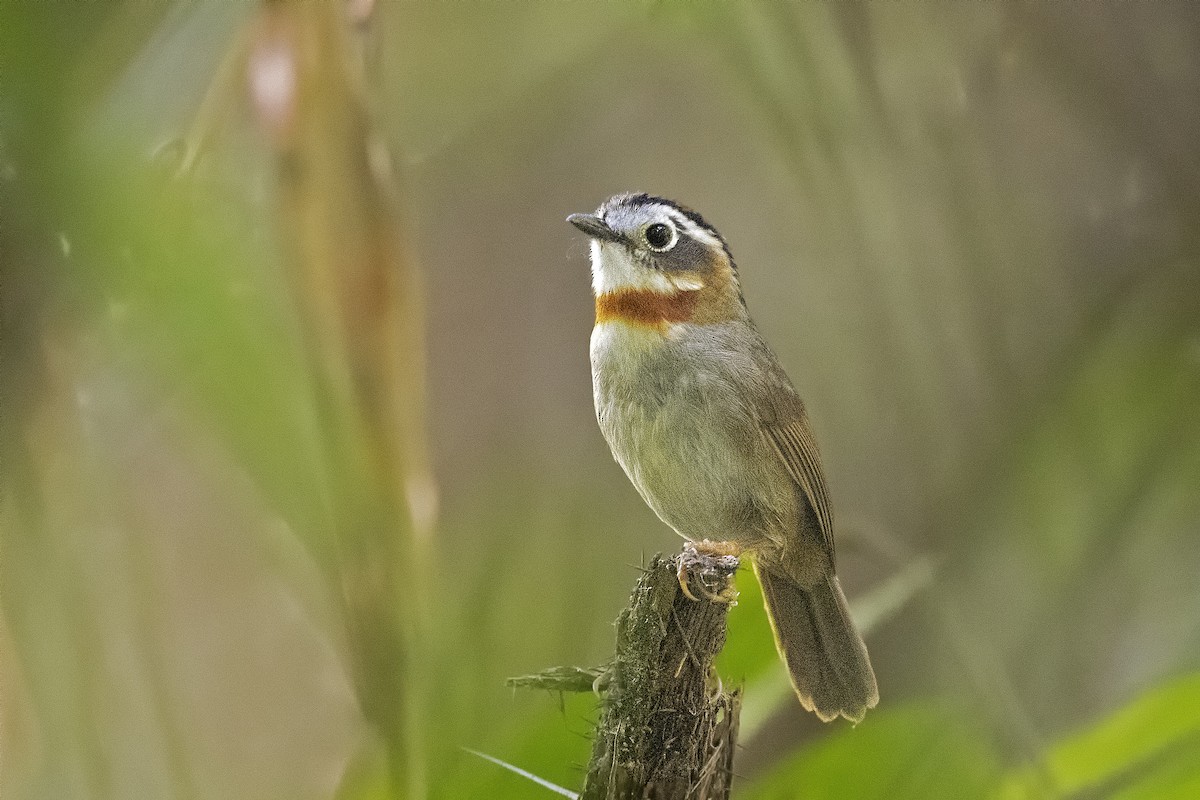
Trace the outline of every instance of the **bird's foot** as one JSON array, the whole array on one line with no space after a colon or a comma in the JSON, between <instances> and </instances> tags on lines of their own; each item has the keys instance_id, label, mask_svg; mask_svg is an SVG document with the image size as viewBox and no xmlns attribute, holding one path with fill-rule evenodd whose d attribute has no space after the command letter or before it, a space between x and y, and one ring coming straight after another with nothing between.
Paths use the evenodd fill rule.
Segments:
<instances>
[{"instance_id":1,"label":"bird's foot","mask_svg":"<svg viewBox=\"0 0 1200 800\"><path fill-rule=\"evenodd\" d=\"M698 541L686 543L680 556L677 574L682 593L691 600L698 602L701 598L692 592L688 579L689 573L694 572L699 579L696 582L700 595L711 602L734 603L738 595L729 578L736 570L741 549L735 542ZM723 587L720 592L712 592L703 580L706 572L721 581Z\"/></svg>"}]
</instances>

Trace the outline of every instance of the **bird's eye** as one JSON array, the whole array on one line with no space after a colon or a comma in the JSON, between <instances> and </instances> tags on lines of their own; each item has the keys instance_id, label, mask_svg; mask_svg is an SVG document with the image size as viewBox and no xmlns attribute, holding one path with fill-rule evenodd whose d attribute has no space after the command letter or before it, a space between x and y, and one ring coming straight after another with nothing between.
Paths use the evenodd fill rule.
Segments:
<instances>
[{"instance_id":1,"label":"bird's eye","mask_svg":"<svg viewBox=\"0 0 1200 800\"><path fill-rule=\"evenodd\" d=\"M663 223L655 223L647 227L644 233L647 244L653 249L660 252L667 250L675 244L676 240L676 232L673 226Z\"/></svg>"}]
</instances>

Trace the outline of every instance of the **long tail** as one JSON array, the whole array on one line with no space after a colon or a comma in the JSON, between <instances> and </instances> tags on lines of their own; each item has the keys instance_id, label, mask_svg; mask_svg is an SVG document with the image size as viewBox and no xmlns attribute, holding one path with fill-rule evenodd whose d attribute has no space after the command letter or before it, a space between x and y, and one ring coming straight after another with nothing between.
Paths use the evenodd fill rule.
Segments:
<instances>
[{"instance_id":1,"label":"long tail","mask_svg":"<svg viewBox=\"0 0 1200 800\"><path fill-rule=\"evenodd\" d=\"M845 598L836 576L830 575L810 591L803 589L781 571L755 563L755 567L763 592L777 647L789 671L792 684L802 705L824 721L830 721L840 715L854 722L860 722L868 709L876 705L879 698L876 680L865 646L850 617Z\"/></svg>"}]
</instances>

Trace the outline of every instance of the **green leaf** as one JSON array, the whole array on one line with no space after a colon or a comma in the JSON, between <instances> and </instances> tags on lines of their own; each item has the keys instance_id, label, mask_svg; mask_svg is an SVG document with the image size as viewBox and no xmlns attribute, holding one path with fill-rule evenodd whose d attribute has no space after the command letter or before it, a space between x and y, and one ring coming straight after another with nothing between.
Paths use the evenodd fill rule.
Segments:
<instances>
[{"instance_id":1,"label":"green leaf","mask_svg":"<svg viewBox=\"0 0 1200 800\"><path fill-rule=\"evenodd\" d=\"M739 794L746 800L796 800L800 798L886 798L890 800L944 798L963 800L987 796L999 773L998 760L983 732L971 726L961 710L930 704L914 704L872 713L863 724L839 732L784 761L770 774Z\"/></svg>"},{"instance_id":2,"label":"green leaf","mask_svg":"<svg viewBox=\"0 0 1200 800\"><path fill-rule=\"evenodd\" d=\"M1200 672L1172 682L1148 693L1096 725L1061 742L1051 749L1043 765L1023 767L1006 781L998 796L1005 800L1040 795L1048 784L1062 794L1073 794L1087 789L1089 796L1136 798L1197 796L1200 791Z\"/></svg>"}]
</instances>

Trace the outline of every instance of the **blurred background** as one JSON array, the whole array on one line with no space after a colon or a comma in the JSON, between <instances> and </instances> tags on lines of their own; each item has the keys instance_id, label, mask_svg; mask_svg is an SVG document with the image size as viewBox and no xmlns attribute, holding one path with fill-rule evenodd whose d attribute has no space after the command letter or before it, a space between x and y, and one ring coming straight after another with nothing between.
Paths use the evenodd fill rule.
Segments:
<instances>
[{"instance_id":1,"label":"blurred background","mask_svg":"<svg viewBox=\"0 0 1200 800\"><path fill-rule=\"evenodd\" d=\"M611 653L614 621L649 554L679 547L614 464L593 420L587 352L592 313L586 242L563 218L627 189L663 194L697 209L729 239L752 313L807 400L826 463L839 529L839 570L873 655L883 700L859 727L819 724L790 698L750 570L741 574L722 675L746 688L735 798L1200 797L1200 12L1194 4L638 3L125 3L0 4L0 226L3 536L0 558L0 795L7 798L526 798L552 793L463 749L478 750L577 791L597 700L506 689L504 679L561 664L598 665Z\"/></svg>"}]
</instances>

